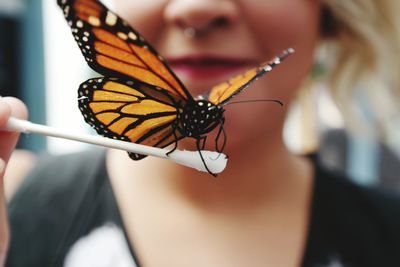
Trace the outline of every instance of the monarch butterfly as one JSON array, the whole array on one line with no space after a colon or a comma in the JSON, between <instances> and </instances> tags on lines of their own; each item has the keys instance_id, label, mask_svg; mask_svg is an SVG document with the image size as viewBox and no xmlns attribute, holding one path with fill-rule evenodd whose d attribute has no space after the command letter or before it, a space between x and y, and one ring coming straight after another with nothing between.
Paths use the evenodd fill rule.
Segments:
<instances>
[{"instance_id":1,"label":"monarch butterfly","mask_svg":"<svg viewBox=\"0 0 400 267\"><path fill-rule=\"evenodd\" d=\"M151 146L162 147L175 144L171 152L176 149L178 140L187 137L194 138L203 163L211 175L200 151L204 146L207 134L219 125L219 129L216 139L216 150L221 153L226 143L226 137L223 128L224 120L224 105L260 77L271 70L290 54L293 53L293 49L286 50L272 61L252 69L241 75L236 76L229 81L215 86L206 94L196 99L192 96L170 68L167 63L143 37L123 20L97 0L58 0L58 4L61 8L82 53L91 68L106 77L90 79L80 85L78 92L79 96L79 107L86 121L100 134L107 137ZM146 156L129 152L130 157L135 160L140 160ZM222 147L218 148L218 143L221 133L225 135Z\"/></svg>"}]
</instances>

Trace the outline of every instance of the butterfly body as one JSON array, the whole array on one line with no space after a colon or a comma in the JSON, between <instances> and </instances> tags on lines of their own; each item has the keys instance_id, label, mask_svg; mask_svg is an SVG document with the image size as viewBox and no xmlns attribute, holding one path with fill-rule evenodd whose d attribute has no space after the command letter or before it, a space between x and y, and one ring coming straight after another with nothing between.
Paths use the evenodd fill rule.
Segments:
<instances>
[{"instance_id":1,"label":"butterfly body","mask_svg":"<svg viewBox=\"0 0 400 267\"><path fill-rule=\"evenodd\" d=\"M164 147L174 144L177 148L177 142L183 138L188 137L196 139L197 147L202 158L200 150L204 145L208 133L220 125L215 142L216 150L222 152L226 142L226 135L223 128L224 120L224 106L235 96L244 90L252 83L281 63L289 54L294 53L293 49L285 50L282 55L275 57L272 61L253 68L243 74L235 76L230 80L212 87L210 91L198 99L193 98L189 91L178 78L165 61L145 39L125 21L106 7L99 0L57 0L58 4L61 8L77 43L84 57L91 68L105 77L90 79L80 85L78 103L85 120L89 124L100 134L107 137L157 147ZM129 152L130 157L135 160L140 160L146 156ZM221 149L218 148L218 140L222 132L225 138Z\"/></svg>"},{"instance_id":2,"label":"butterfly body","mask_svg":"<svg viewBox=\"0 0 400 267\"><path fill-rule=\"evenodd\" d=\"M178 129L183 136L189 137L198 138L208 133L218 126L222 124L224 120L223 115L224 110L223 108L208 101L204 100L196 100L192 102L189 102L183 109L179 110L178 117L177 116Z\"/></svg>"}]
</instances>

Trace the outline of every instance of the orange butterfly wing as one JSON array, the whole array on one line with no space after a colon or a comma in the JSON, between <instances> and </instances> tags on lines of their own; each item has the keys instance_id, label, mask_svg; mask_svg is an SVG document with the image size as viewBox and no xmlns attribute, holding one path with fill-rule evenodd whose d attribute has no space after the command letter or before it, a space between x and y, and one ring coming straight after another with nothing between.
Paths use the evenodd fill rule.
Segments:
<instances>
[{"instance_id":1,"label":"orange butterfly wing","mask_svg":"<svg viewBox=\"0 0 400 267\"><path fill-rule=\"evenodd\" d=\"M137 80L141 82L166 91L179 97L185 101L192 100L191 95L172 71L164 60L143 38L140 34L133 29L123 20L98 1L94 0L58 0L58 4L62 9L74 36L86 60L91 68L105 76Z\"/></svg>"},{"instance_id":2,"label":"orange butterfly wing","mask_svg":"<svg viewBox=\"0 0 400 267\"><path fill-rule=\"evenodd\" d=\"M91 68L105 76L117 78L101 78L91 79L81 85L79 91L79 106L86 121L100 134L107 137L158 147L164 147L176 142L183 137L182 132L176 129L183 126L178 124L178 115L188 104L192 105L196 103L188 91L172 71L162 57L143 38L140 34L133 29L123 20L96 0L58 0L58 4L62 9L83 55ZM253 82L269 71L293 51L289 50L266 65L254 68L242 75L238 75L227 82L213 87L208 95L204 97L215 105L223 106L233 97L245 89ZM146 156L130 153L131 158L138 160Z\"/></svg>"},{"instance_id":3,"label":"orange butterfly wing","mask_svg":"<svg viewBox=\"0 0 400 267\"><path fill-rule=\"evenodd\" d=\"M252 84L255 81L261 77L265 74L269 72L275 67L281 63L284 59L295 51L292 49L286 49L281 55L276 57L271 61L267 63L262 64L258 67L248 70L246 73L238 75L232 78L228 81L217 85L213 87L207 95L203 96L207 100L216 105L222 106L228 103L229 100L244 90Z\"/></svg>"},{"instance_id":4,"label":"orange butterfly wing","mask_svg":"<svg viewBox=\"0 0 400 267\"><path fill-rule=\"evenodd\" d=\"M182 138L180 134L175 131L175 123L177 115L177 108L175 105L175 100L168 95L162 92L133 81L126 81L118 79L98 78L94 78L82 83L78 91L79 97L79 107L87 123L91 125L98 133L106 137L116 139L152 146L160 147L164 147ZM130 152L131 157L136 160L143 158L144 156Z\"/></svg>"},{"instance_id":5,"label":"orange butterfly wing","mask_svg":"<svg viewBox=\"0 0 400 267\"><path fill-rule=\"evenodd\" d=\"M161 56L143 38L140 34L133 29L123 20L98 1L94 0L58 0L58 4L62 9L78 45L88 64L92 69L107 77L118 77L114 79L104 78L91 79L81 85L79 91L79 106L86 121L100 134L106 137L138 143L151 146L164 147L179 140L183 137L175 128L177 109L189 101L193 101L192 97ZM136 160L146 157L138 154L130 153L131 157Z\"/></svg>"}]
</instances>

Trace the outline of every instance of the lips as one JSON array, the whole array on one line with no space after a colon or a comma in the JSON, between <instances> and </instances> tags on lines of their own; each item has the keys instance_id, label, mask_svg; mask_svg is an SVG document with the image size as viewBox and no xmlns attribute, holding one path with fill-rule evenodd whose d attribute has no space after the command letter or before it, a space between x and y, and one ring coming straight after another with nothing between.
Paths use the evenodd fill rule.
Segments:
<instances>
[{"instance_id":1,"label":"lips","mask_svg":"<svg viewBox=\"0 0 400 267\"><path fill-rule=\"evenodd\" d=\"M181 78L193 81L200 80L208 79L212 80L219 79L227 79L234 75L239 73L257 64L254 60L249 59L226 57L222 56L206 55L189 55L179 57L169 58L168 60L171 67Z\"/></svg>"}]
</instances>

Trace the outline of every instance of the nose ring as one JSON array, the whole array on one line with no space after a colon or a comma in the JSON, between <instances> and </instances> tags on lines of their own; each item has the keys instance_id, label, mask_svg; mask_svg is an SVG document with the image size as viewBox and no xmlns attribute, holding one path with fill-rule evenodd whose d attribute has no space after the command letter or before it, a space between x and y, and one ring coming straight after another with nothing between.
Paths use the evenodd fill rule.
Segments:
<instances>
[{"instance_id":1,"label":"nose ring","mask_svg":"<svg viewBox=\"0 0 400 267\"><path fill-rule=\"evenodd\" d=\"M183 33L186 37L191 38L195 38L198 34L199 32L193 27L186 27L185 29L184 27Z\"/></svg>"}]
</instances>

